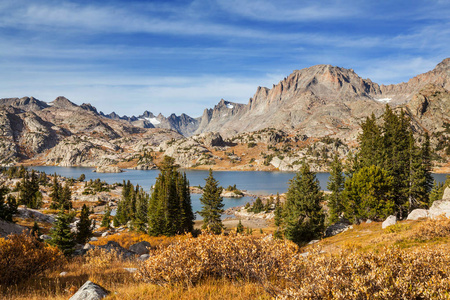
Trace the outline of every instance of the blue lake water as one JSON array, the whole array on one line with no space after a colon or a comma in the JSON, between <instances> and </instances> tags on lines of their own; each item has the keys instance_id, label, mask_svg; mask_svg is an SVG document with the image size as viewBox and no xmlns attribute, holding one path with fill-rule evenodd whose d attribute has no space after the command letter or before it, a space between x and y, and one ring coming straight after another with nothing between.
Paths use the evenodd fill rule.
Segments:
<instances>
[{"instance_id":1,"label":"blue lake water","mask_svg":"<svg viewBox=\"0 0 450 300\"><path fill-rule=\"evenodd\" d=\"M295 173L289 172L273 172L251 171L216 171L213 175L222 187L227 187L235 184L238 189L245 190L253 194L267 195L287 192L289 181L294 177ZM155 183L160 170L127 170L121 173L98 173L92 172L95 168L75 167L63 167L41 166L31 168L51 174L56 173L60 176L78 178L81 174L85 174L86 180L99 178L104 181L110 184L117 182L121 183L124 180L128 180L135 185L138 184L148 192ZM205 180L208 176L208 171L198 170L182 170L186 173L191 186L204 186ZM224 198L225 209L236 206L243 205L247 202L253 201L253 197L245 197L241 198ZM328 181L329 173L317 173L316 176L320 183L322 189L326 191L326 186ZM201 205L199 199L201 195L192 193L191 198L194 212L201 209ZM447 174L433 174L434 179L439 182L444 182Z\"/></svg>"}]
</instances>

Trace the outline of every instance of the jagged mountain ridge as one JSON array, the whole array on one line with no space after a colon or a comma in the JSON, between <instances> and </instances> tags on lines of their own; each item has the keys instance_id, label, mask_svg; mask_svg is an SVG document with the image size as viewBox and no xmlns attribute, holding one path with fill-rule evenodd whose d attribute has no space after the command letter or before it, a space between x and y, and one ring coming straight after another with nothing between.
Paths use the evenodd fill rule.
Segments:
<instances>
[{"instance_id":1,"label":"jagged mountain ridge","mask_svg":"<svg viewBox=\"0 0 450 300\"><path fill-rule=\"evenodd\" d=\"M348 132L357 129L362 118L373 112L378 115L382 112L386 101L395 106L407 103L425 86L430 84L449 90L450 86L450 57L437 65L433 70L415 77L404 83L386 86L377 84L368 79L363 79L352 70L328 65L319 65L304 69L295 71L270 89L260 86L247 105L240 105L239 110L226 116L220 113L224 106L220 103L211 111L205 110L200 127L195 133L218 131L228 136L247 131L253 131L269 127L300 130L310 136L335 135L355 139L354 135L349 136Z\"/></svg>"},{"instance_id":2,"label":"jagged mountain ridge","mask_svg":"<svg viewBox=\"0 0 450 300\"><path fill-rule=\"evenodd\" d=\"M126 155L117 155L121 152L140 152L145 145L157 146L159 142L190 136L211 132L218 132L225 138L244 132L251 132L271 127L306 137L317 137L332 136L341 138L345 143L355 142L360 128L360 122L370 114L381 115L387 102L395 106L404 108L413 121L414 128L419 132L443 132L446 123L450 123L450 58L443 61L433 70L415 77L404 83L386 86L379 85L368 79L363 79L352 70L328 65L319 65L295 71L271 88L260 87L246 105L222 100L213 108L205 109L201 117L193 118L185 114L165 116L147 111L137 117L118 116L115 112L105 115L87 102L79 106L62 96L49 103L30 97L0 99L0 150L3 162L39 157L45 164L78 165L109 164L130 158Z\"/></svg>"},{"instance_id":3,"label":"jagged mountain ridge","mask_svg":"<svg viewBox=\"0 0 450 300\"><path fill-rule=\"evenodd\" d=\"M107 165L130 159L137 152L148 146L156 146L166 140L183 138L180 134L170 130L150 128L139 128L126 122L109 119L100 115L95 108L88 104L77 105L62 96L48 103L32 98L25 97L20 99L16 98L0 99L0 163L7 165L28 159L34 159L40 164L67 166L90 166Z\"/></svg>"},{"instance_id":4,"label":"jagged mountain ridge","mask_svg":"<svg viewBox=\"0 0 450 300\"><path fill-rule=\"evenodd\" d=\"M306 134L312 136L337 135L355 139L354 135L348 135L348 130L353 131L358 128L361 119L367 116L369 111L378 115L383 111L386 101L394 106L406 104L427 84L432 84L450 90L450 57L437 64L435 69L412 78L408 82L389 85L380 85L368 79L363 79L352 70L328 65L318 65L295 71L270 89L265 87L258 87L254 95L247 104L243 104L222 100L213 108L206 108L201 117L193 118L185 114L178 116L172 114L167 118L160 114L156 116L148 111L137 117L119 116L114 112L107 115L99 113L108 118L126 121L135 126L145 128L161 128L172 129L185 136L190 136L207 132L219 132L225 136L231 136L238 133L258 130L270 127L283 129L302 130Z\"/></svg>"}]
</instances>

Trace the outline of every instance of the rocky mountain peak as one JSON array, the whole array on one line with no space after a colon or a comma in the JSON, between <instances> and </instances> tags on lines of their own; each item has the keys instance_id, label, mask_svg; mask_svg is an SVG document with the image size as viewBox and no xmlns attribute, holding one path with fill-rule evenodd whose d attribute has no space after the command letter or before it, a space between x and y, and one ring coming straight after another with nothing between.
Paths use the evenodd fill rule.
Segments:
<instances>
[{"instance_id":1,"label":"rocky mountain peak","mask_svg":"<svg viewBox=\"0 0 450 300\"><path fill-rule=\"evenodd\" d=\"M50 103L51 106L60 108L72 110L73 109L78 108L78 106L66 98L62 96L60 96Z\"/></svg>"},{"instance_id":2,"label":"rocky mountain peak","mask_svg":"<svg viewBox=\"0 0 450 300\"><path fill-rule=\"evenodd\" d=\"M155 118L154 114L151 112L146 110L141 116L141 117L146 118Z\"/></svg>"},{"instance_id":3,"label":"rocky mountain peak","mask_svg":"<svg viewBox=\"0 0 450 300\"><path fill-rule=\"evenodd\" d=\"M90 111L96 114L99 114L96 108L89 103L83 103L80 107L85 110Z\"/></svg>"},{"instance_id":4,"label":"rocky mountain peak","mask_svg":"<svg viewBox=\"0 0 450 300\"><path fill-rule=\"evenodd\" d=\"M436 66L435 70L444 71L449 71L450 69L450 57L445 59Z\"/></svg>"},{"instance_id":5,"label":"rocky mountain peak","mask_svg":"<svg viewBox=\"0 0 450 300\"><path fill-rule=\"evenodd\" d=\"M24 111L32 111L41 110L49 106L44 102L37 99L33 97L23 97L21 98L8 98L0 99L0 106L12 106L12 107L20 109Z\"/></svg>"}]
</instances>

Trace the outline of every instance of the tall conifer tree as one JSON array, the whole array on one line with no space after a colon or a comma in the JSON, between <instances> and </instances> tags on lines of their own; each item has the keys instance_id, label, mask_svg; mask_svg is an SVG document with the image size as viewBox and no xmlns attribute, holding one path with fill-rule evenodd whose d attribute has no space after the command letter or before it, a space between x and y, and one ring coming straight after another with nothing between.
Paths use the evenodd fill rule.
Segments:
<instances>
[{"instance_id":1,"label":"tall conifer tree","mask_svg":"<svg viewBox=\"0 0 450 300\"><path fill-rule=\"evenodd\" d=\"M76 241L81 244L83 244L87 242L92 236L93 229L92 222L89 218L90 214L89 208L84 204L83 205L80 215L80 219L78 223L76 225L77 230L76 235Z\"/></svg>"},{"instance_id":2,"label":"tall conifer tree","mask_svg":"<svg viewBox=\"0 0 450 300\"><path fill-rule=\"evenodd\" d=\"M200 198L200 202L202 203L202 209L199 213L203 218L203 222L202 229L206 229L213 233L217 234L221 233L224 227L222 223L221 216L224 210L223 198L220 195L222 191L222 187L218 186L218 182L213 176L212 170L210 168L208 178L204 179L206 180L205 186L203 190L203 194Z\"/></svg>"},{"instance_id":3,"label":"tall conifer tree","mask_svg":"<svg viewBox=\"0 0 450 300\"><path fill-rule=\"evenodd\" d=\"M330 215L330 223L336 222L344 211L344 203L343 199L342 194L344 187L345 178L343 174L343 167L338 155L335 155L331 166L329 181L327 185L328 190L332 192L328 197L328 204Z\"/></svg>"},{"instance_id":4,"label":"tall conifer tree","mask_svg":"<svg viewBox=\"0 0 450 300\"><path fill-rule=\"evenodd\" d=\"M49 243L53 245L58 247L64 254L68 256L73 252L75 244L75 236L71 231L70 224L73 218L61 208L54 224L54 228L52 228L51 233L52 238Z\"/></svg>"},{"instance_id":5,"label":"tall conifer tree","mask_svg":"<svg viewBox=\"0 0 450 300\"><path fill-rule=\"evenodd\" d=\"M324 230L324 219L325 217L320 204L324 199L319 182L307 163L304 163L299 171L290 182L285 205L283 211L284 213L285 237L290 240L298 244L304 243L321 236Z\"/></svg>"}]
</instances>

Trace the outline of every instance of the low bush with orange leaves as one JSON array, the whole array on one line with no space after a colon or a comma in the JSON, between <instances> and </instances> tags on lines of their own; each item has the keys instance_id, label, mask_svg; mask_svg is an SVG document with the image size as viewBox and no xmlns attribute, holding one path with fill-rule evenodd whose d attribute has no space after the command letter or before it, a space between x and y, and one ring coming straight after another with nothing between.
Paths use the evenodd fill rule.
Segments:
<instances>
[{"instance_id":1,"label":"low bush with orange leaves","mask_svg":"<svg viewBox=\"0 0 450 300\"><path fill-rule=\"evenodd\" d=\"M151 283L160 285L171 284L178 284L193 285L205 279L218 278L226 278L232 280L260 281L274 277L287 276L285 267L298 259L298 248L294 243L287 241L275 240L259 237L237 235L233 236L203 234L196 238L189 237L165 247L150 252L150 258L141 265L137 273L138 278Z\"/></svg>"},{"instance_id":2,"label":"low bush with orange leaves","mask_svg":"<svg viewBox=\"0 0 450 300\"><path fill-rule=\"evenodd\" d=\"M34 237L25 232L19 235L10 235L7 240L0 238L0 285L6 285L16 284L31 277L39 274L45 271L61 264L64 260L62 253L56 248L39 241Z\"/></svg>"},{"instance_id":3,"label":"low bush with orange leaves","mask_svg":"<svg viewBox=\"0 0 450 300\"><path fill-rule=\"evenodd\" d=\"M428 219L425 221L420 223L416 229L412 237L413 238L420 241L425 241L437 238L445 237L450 235L450 220L444 216L439 217L434 219Z\"/></svg>"},{"instance_id":4,"label":"low bush with orange leaves","mask_svg":"<svg viewBox=\"0 0 450 300\"><path fill-rule=\"evenodd\" d=\"M191 238L180 241L165 248L152 251L150 258L141 265L136 275L139 279L158 285L176 284L193 285L215 278L226 278L233 281L258 282L273 296L280 299L450 299L450 253L445 246L430 248L402 249L395 247L364 253L354 249L343 250L333 254L321 253L320 249L316 249L307 254L301 255L297 246L289 242L248 236L217 236L204 234L195 239Z\"/></svg>"}]
</instances>

